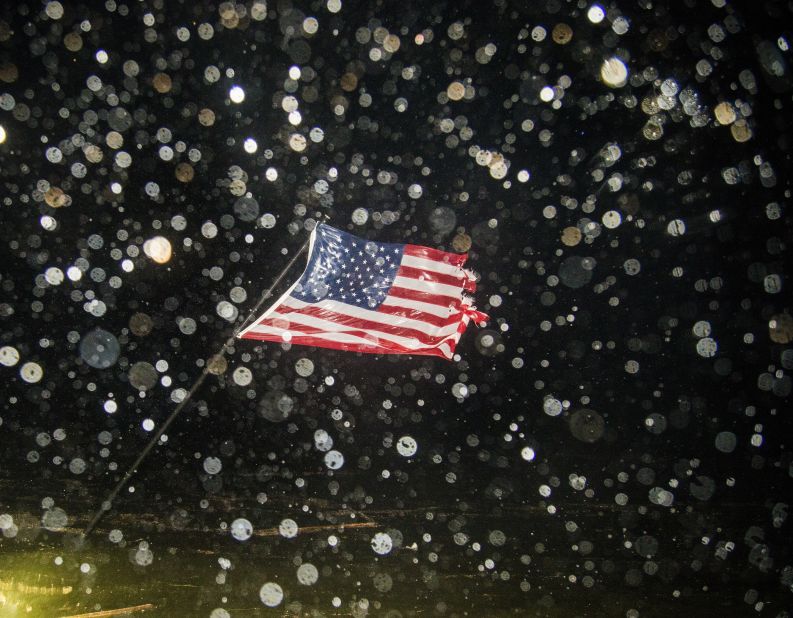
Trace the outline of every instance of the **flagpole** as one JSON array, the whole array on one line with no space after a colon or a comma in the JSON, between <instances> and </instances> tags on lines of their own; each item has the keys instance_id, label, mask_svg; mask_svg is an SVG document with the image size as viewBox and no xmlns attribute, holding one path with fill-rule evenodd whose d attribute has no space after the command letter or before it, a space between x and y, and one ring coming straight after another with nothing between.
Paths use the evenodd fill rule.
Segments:
<instances>
[{"instance_id":1,"label":"flagpole","mask_svg":"<svg viewBox=\"0 0 793 618\"><path fill-rule=\"evenodd\" d=\"M311 235L294 255L268 288L263 293L256 304L242 323L238 325L217 353L205 362L201 373L191 386L187 393L161 426L102 503L85 529L80 535L83 540L89 535L107 511L109 511L116 496L135 474L142 463L174 420L190 401L195 392L200 388L210 371L211 364L223 358L234 342L237 336L258 314L265 301L272 296L273 291L293 266L297 260L306 250L310 243Z\"/></svg>"}]
</instances>

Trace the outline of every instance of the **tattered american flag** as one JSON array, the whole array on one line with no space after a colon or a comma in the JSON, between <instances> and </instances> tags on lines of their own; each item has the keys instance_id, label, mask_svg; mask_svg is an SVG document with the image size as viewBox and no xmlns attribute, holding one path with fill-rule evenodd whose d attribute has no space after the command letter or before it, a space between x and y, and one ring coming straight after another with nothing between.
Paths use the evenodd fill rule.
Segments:
<instances>
[{"instance_id":1,"label":"tattered american flag","mask_svg":"<svg viewBox=\"0 0 793 618\"><path fill-rule=\"evenodd\" d=\"M239 333L238 338L279 342L369 353L435 355L451 360L457 343L470 320L483 324L489 317L474 309L469 295L476 287L472 272L462 269L468 254L457 254L411 244L373 242L320 223L311 233L307 266L300 278L268 309L248 327Z\"/></svg>"}]
</instances>

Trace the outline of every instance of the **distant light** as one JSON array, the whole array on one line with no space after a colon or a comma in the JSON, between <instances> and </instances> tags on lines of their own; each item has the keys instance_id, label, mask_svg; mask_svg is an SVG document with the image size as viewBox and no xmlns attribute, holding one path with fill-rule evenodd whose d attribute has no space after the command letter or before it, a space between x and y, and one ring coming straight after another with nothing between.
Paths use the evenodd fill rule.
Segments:
<instances>
[{"instance_id":1,"label":"distant light","mask_svg":"<svg viewBox=\"0 0 793 618\"><path fill-rule=\"evenodd\" d=\"M540 99L545 102L551 101L554 97L554 89L549 86L544 86L540 92Z\"/></svg>"},{"instance_id":2,"label":"distant light","mask_svg":"<svg viewBox=\"0 0 793 618\"><path fill-rule=\"evenodd\" d=\"M600 5L594 4L589 9L587 15L588 19L594 24L601 23L605 17L605 13L603 9Z\"/></svg>"},{"instance_id":3,"label":"distant light","mask_svg":"<svg viewBox=\"0 0 793 618\"><path fill-rule=\"evenodd\" d=\"M106 51L102 50L98 50L95 55L96 59L100 64L104 64L108 61L109 57Z\"/></svg>"},{"instance_id":4,"label":"distant light","mask_svg":"<svg viewBox=\"0 0 793 618\"><path fill-rule=\"evenodd\" d=\"M57 227L57 221L52 217L48 215L45 215L40 218L40 223L43 229L49 231L54 231Z\"/></svg>"},{"instance_id":5,"label":"distant light","mask_svg":"<svg viewBox=\"0 0 793 618\"><path fill-rule=\"evenodd\" d=\"M299 66L292 66L289 70L289 76L292 80L296 80L300 79L302 72Z\"/></svg>"},{"instance_id":6,"label":"distant light","mask_svg":"<svg viewBox=\"0 0 793 618\"><path fill-rule=\"evenodd\" d=\"M154 421L151 419L146 418L142 423L142 428L146 431L148 432L153 430L155 425Z\"/></svg>"},{"instance_id":7,"label":"distant light","mask_svg":"<svg viewBox=\"0 0 793 618\"><path fill-rule=\"evenodd\" d=\"M253 19L257 21L261 21L267 18L267 5L266 1L262 0L256 0L251 7L250 14Z\"/></svg>"},{"instance_id":8,"label":"distant light","mask_svg":"<svg viewBox=\"0 0 793 618\"><path fill-rule=\"evenodd\" d=\"M623 61L616 57L612 57L605 60L602 65L600 73L602 79L605 84L611 87L623 87L627 82L628 74L628 70Z\"/></svg>"},{"instance_id":9,"label":"distant light","mask_svg":"<svg viewBox=\"0 0 793 618\"><path fill-rule=\"evenodd\" d=\"M314 34L318 31L319 25L318 20L314 17L308 17L304 19L302 26L304 31L308 34Z\"/></svg>"},{"instance_id":10,"label":"distant light","mask_svg":"<svg viewBox=\"0 0 793 618\"><path fill-rule=\"evenodd\" d=\"M238 104L245 100L245 92L241 87L237 86L233 86L229 92L229 96L232 102Z\"/></svg>"},{"instance_id":11,"label":"distant light","mask_svg":"<svg viewBox=\"0 0 793 618\"><path fill-rule=\"evenodd\" d=\"M301 152L306 149L307 141L305 137L301 134L297 133L292 133L289 139L290 148L296 152Z\"/></svg>"},{"instance_id":12,"label":"distant light","mask_svg":"<svg viewBox=\"0 0 793 618\"><path fill-rule=\"evenodd\" d=\"M252 154L257 151L258 145L255 139L251 138L247 138L244 142L244 149L247 153Z\"/></svg>"},{"instance_id":13,"label":"distant light","mask_svg":"<svg viewBox=\"0 0 793 618\"><path fill-rule=\"evenodd\" d=\"M171 243L165 238L161 236L156 236L144 242L143 248L145 254L157 263L162 264L168 262L171 258L172 252Z\"/></svg>"},{"instance_id":14,"label":"distant light","mask_svg":"<svg viewBox=\"0 0 793 618\"><path fill-rule=\"evenodd\" d=\"M0 144L6 141L6 132L3 126L1 124L0 126Z\"/></svg>"}]
</instances>

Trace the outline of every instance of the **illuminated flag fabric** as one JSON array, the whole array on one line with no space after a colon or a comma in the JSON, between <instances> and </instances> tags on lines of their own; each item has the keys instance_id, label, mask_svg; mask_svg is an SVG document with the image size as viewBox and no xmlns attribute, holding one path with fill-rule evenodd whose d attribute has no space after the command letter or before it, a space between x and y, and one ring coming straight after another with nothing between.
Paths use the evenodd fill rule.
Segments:
<instances>
[{"instance_id":1,"label":"illuminated flag fabric","mask_svg":"<svg viewBox=\"0 0 793 618\"><path fill-rule=\"evenodd\" d=\"M468 254L455 254L413 244L383 243L367 240L320 223L311 233L307 266L300 278L250 326L239 333L238 338L280 342L368 353L434 355L451 360L457 343L469 322L485 323L489 316L474 309L469 295L476 288L473 274L463 269Z\"/></svg>"}]
</instances>

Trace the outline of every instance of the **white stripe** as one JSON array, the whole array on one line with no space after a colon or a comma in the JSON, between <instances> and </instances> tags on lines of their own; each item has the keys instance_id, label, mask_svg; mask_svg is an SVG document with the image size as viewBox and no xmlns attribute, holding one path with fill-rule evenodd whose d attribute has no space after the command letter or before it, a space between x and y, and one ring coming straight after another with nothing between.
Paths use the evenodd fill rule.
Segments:
<instances>
[{"instance_id":1,"label":"white stripe","mask_svg":"<svg viewBox=\"0 0 793 618\"><path fill-rule=\"evenodd\" d=\"M370 332L379 339L393 342L403 347L413 349L428 347L435 347L435 343L424 344L414 337L406 337L369 329L346 326L332 321L296 313L286 313L274 312L268 317L274 320L281 319L286 320L288 324L287 330L299 331L301 324L319 329L326 333L346 333L351 330L358 330ZM252 332L259 332L255 326ZM451 332L448 337L454 336ZM437 339L447 338L444 336ZM456 333L456 326L453 331Z\"/></svg>"},{"instance_id":2,"label":"white stripe","mask_svg":"<svg viewBox=\"0 0 793 618\"><path fill-rule=\"evenodd\" d=\"M454 333L459 325L459 320L441 327L423 321L419 318L414 319L365 309L333 300L325 300L315 303L308 303L290 296L284 301L283 305L277 308L280 316L287 317L290 313L290 309L298 310L310 306L340 314L347 315L353 318L367 320L392 326L415 329L433 337L442 337ZM368 330L368 328L360 327L358 328Z\"/></svg>"},{"instance_id":3,"label":"white stripe","mask_svg":"<svg viewBox=\"0 0 793 618\"><path fill-rule=\"evenodd\" d=\"M379 343L346 333L304 333L298 330L292 329L284 329L272 326L258 325L251 331L257 333L271 335L278 337L285 342L289 342L298 337L312 337L337 341L359 345L374 346L379 345Z\"/></svg>"},{"instance_id":4,"label":"white stripe","mask_svg":"<svg viewBox=\"0 0 793 618\"><path fill-rule=\"evenodd\" d=\"M460 338L467 328L470 321L470 316L464 315L462 319L463 328L459 329L453 338L455 344L459 343Z\"/></svg>"},{"instance_id":5,"label":"white stripe","mask_svg":"<svg viewBox=\"0 0 793 618\"><path fill-rule=\"evenodd\" d=\"M405 254L404 253L400 264L418 269L450 275L461 279L465 279L465 273L461 267L438 261Z\"/></svg>"},{"instance_id":6,"label":"white stripe","mask_svg":"<svg viewBox=\"0 0 793 618\"><path fill-rule=\"evenodd\" d=\"M306 333L300 330L300 324L295 321L289 320L289 328L281 328L274 326L258 325L250 332L276 335L285 341L289 339L283 339L283 334L288 333L292 338L302 336L313 337L369 346L377 345L387 347L389 341L411 350L422 349L435 346L422 344L415 340L409 340L405 338L380 336L376 333L372 333L374 339L367 339L354 334L329 329L325 332L313 333ZM306 325L316 326L308 323L311 319L305 319ZM271 319L279 319L280 316L271 316Z\"/></svg>"},{"instance_id":7,"label":"white stripe","mask_svg":"<svg viewBox=\"0 0 793 618\"><path fill-rule=\"evenodd\" d=\"M458 313L455 309L411 299L403 298L388 295L382 304L410 309L431 314L443 318L447 318L454 313Z\"/></svg>"},{"instance_id":8,"label":"white stripe","mask_svg":"<svg viewBox=\"0 0 793 618\"><path fill-rule=\"evenodd\" d=\"M398 287L426 293L452 297L459 299L462 297L462 286L456 286L435 282L405 277L401 276L396 276L391 287Z\"/></svg>"},{"instance_id":9,"label":"white stripe","mask_svg":"<svg viewBox=\"0 0 793 618\"><path fill-rule=\"evenodd\" d=\"M303 337L329 340L374 348L383 348L383 353L399 353L389 350L388 342L375 342L353 335L346 333L318 333L310 334L295 330L288 330L267 326L258 326L252 331L258 333L270 335L277 337L284 343L291 343L300 344L299 339ZM438 349L448 358L452 357L450 346L447 341L445 341L436 346L423 345L418 347L411 347L412 350L417 350ZM283 337L286 333L290 336L287 338Z\"/></svg>"}]
</instances>

